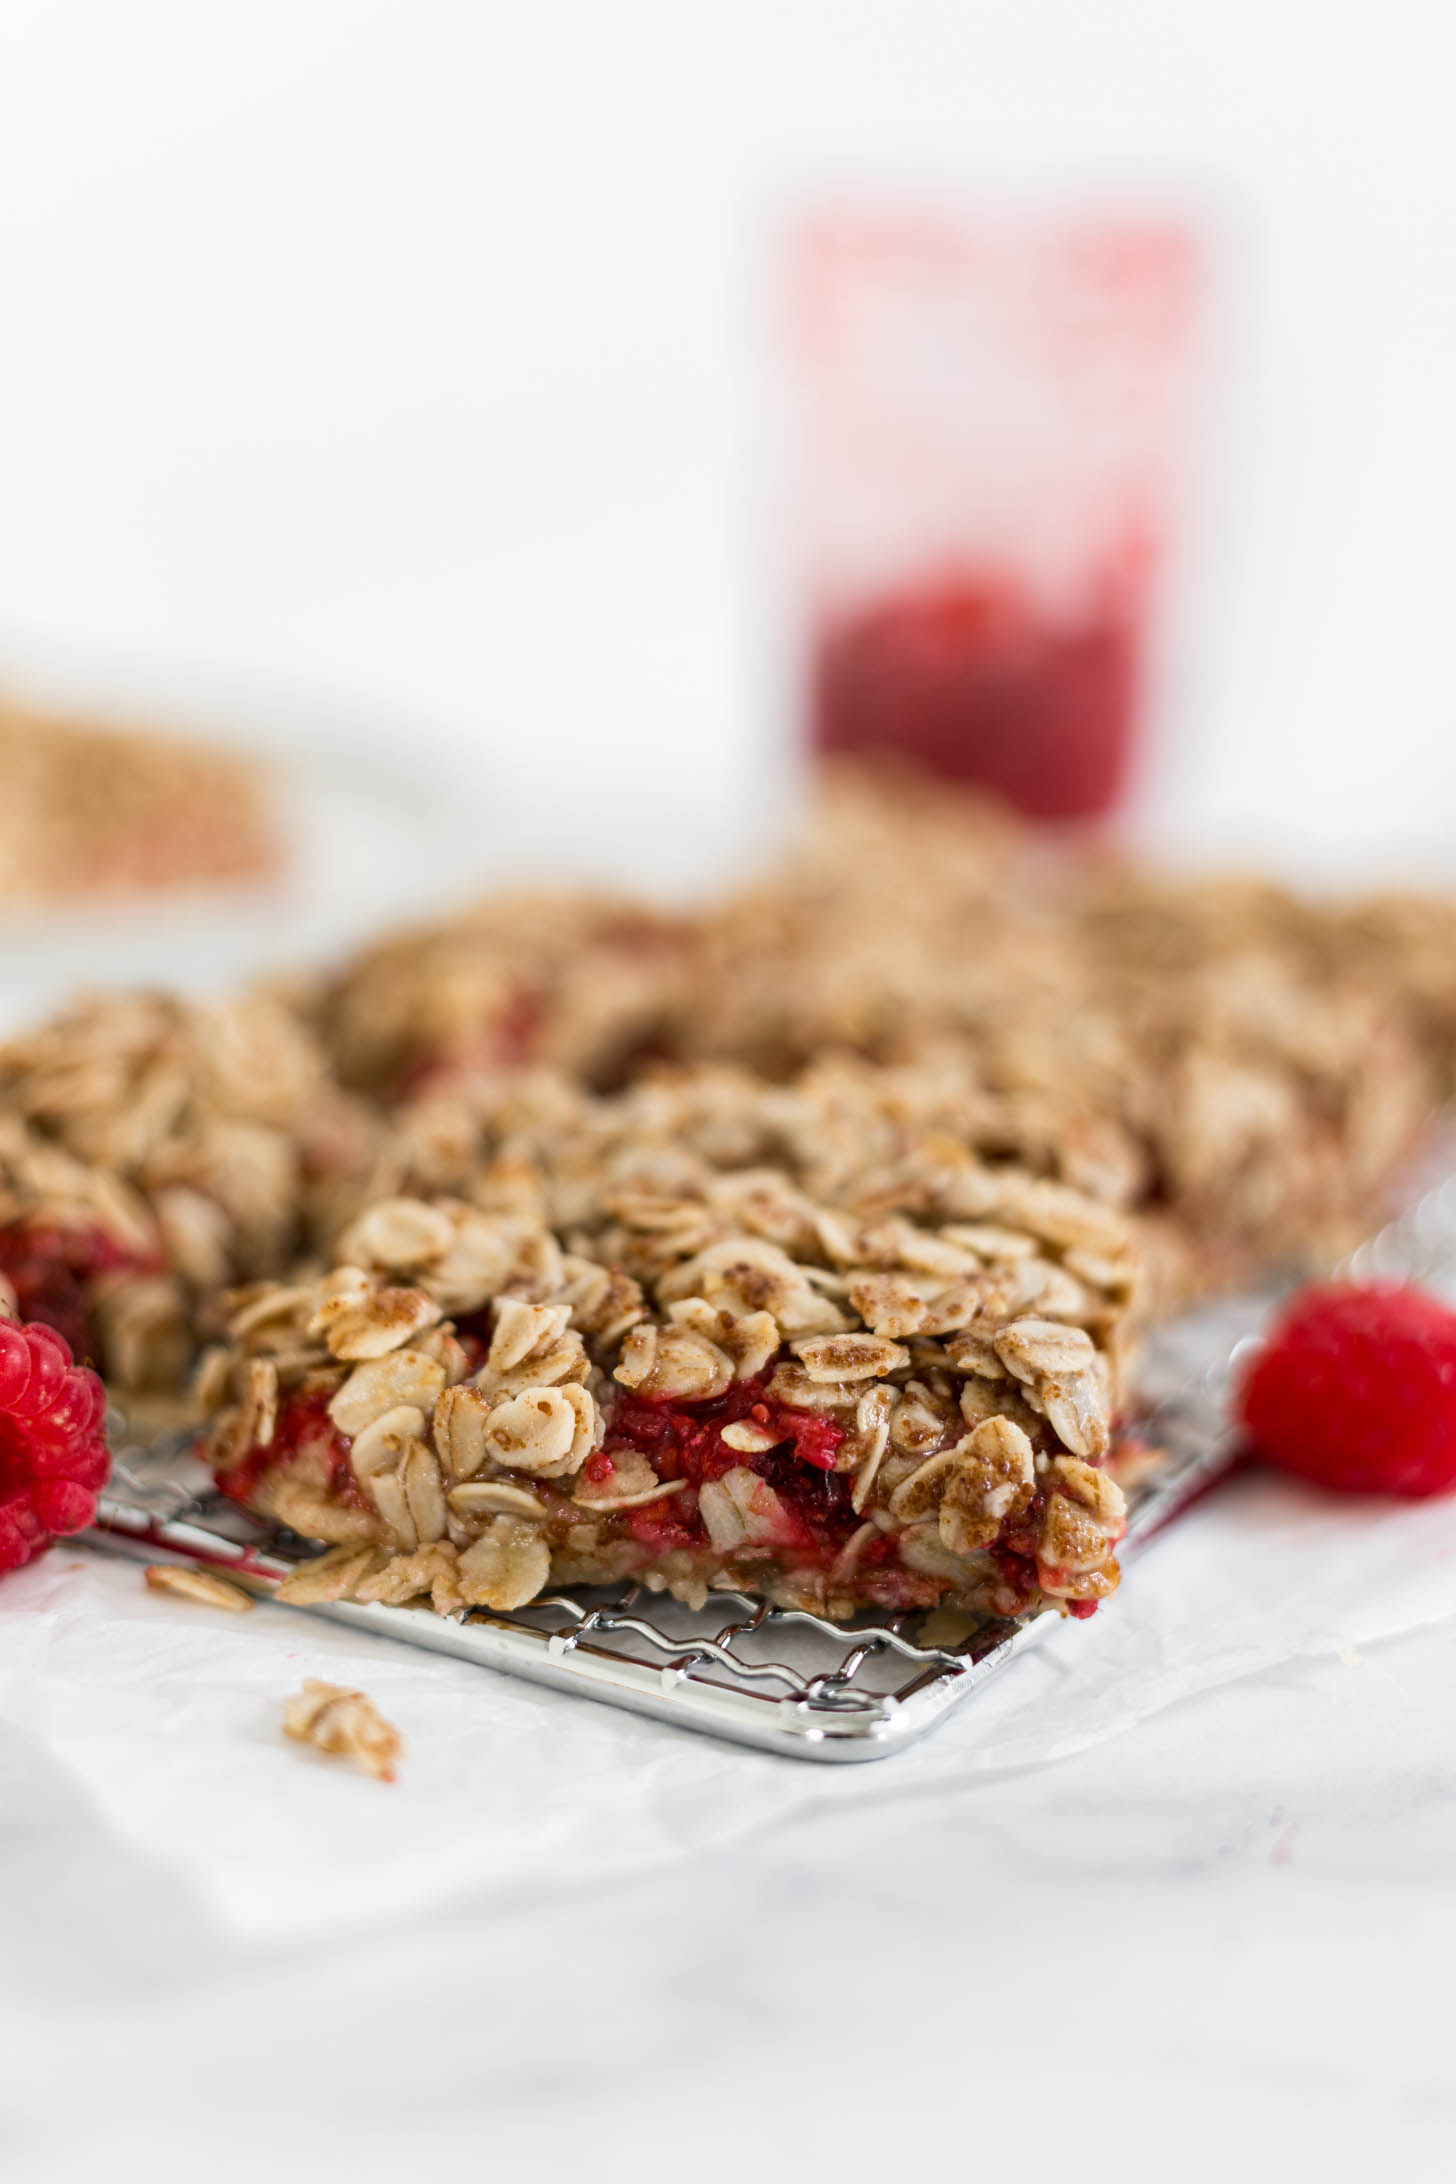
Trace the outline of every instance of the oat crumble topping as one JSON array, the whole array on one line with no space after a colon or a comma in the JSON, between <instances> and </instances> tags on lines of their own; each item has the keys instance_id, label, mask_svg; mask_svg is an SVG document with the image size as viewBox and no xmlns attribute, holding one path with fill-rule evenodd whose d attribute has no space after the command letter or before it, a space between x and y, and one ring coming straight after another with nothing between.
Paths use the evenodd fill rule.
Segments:
<instances>
[{"instance_id":1,"label":"oat crumble topping","mask_svg":"<svg viewBox=\"0 0 1456 2184\"><path fill-rule=\"evenodd\" d=\"M283 1598L430 1599L437 1609L519 1607L549 1583L609 1582L631 1574L699 1604L713 1587L743 1587L836 1616L868 1603L1020 1613L1035 1600L1094 1601L1114 1589L1123 1497L1104 1471L1140 1288L1135 1227L1114 1207L876 1111L821 1142L827 1093L734 1083L735 1147L758 1149L771 1131L784 1164L721 1168L690 1146L699 1082L693 1073L642 1095L584 1096L585 1109L536 1138L532 1210L398 1195L369 1203L344 1230L329 1272L237 1292L226 1342L205 1361L201 1387L214 1416L207 1454L227 1492L337 1552L282 1587ZM523 1208L524 1153L512 1169ZM834 1175L832 1198L807 1187Z\"/></svg>"}]
</instances>

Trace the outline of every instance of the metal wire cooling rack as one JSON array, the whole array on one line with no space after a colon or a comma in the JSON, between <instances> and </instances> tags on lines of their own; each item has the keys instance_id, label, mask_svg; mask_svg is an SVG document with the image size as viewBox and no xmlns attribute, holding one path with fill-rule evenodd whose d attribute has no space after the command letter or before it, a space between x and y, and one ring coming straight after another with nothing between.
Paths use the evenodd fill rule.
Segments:
<instances>
[{"instance_id":1,"label":"metal wire cooling rack","mask_svg":"<svg viewBox=\"0 0 1456 2184\"><path fill-rule=\"evenodd\" d=\"M1018 1653L1042 1640L1062 1620L1048 1611L1019 1625L993 1624L957 1631L939 1611L863 1617L846 1626L724 1592L699 1613L634 1587L552 1593L511 1614L474 1609L446 1618L424 1609L341 1602L287 1610L333 1620L776 1753L826 1762L884 1758L918 1738ZM1140 1375L1139 1433L1168 1454L1152 1481L1130 1495L1129 1529L1119 1555L1125 1563L1229 1468L1234 1452L1225 1421L1227 1384L1242 1349L1256 1334L1274 1299L1273 1291L1224 1302L1167 1325L1151 1344ZM315 1551L286 1531L270 1527L218 1495L206 1470L176 1437L143 1447L115 1420L115 1473L99 1509L94 1541L151 1559L164 1556L210 1564L263 1593ZM1456 1173L1422 1190L1408 1212L1355 1253L1349 1271L1438 1281L1456 1272Z\"/></svg>"}]
</instances>

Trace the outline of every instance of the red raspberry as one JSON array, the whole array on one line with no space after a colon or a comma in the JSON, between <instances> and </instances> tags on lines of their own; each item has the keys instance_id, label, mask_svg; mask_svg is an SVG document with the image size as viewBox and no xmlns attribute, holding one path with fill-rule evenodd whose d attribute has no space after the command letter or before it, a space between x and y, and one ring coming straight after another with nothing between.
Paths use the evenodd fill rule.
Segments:
<instances>
[{"instance_id":1,"label":"red raspberry","mask_svg":"<svg viewBox=\"0 0 1456 2184\"><path fill-rule=\"evenodd\" d=\"M1257 1451L1272 1463L1342 1491L1424 1497L1456 1489L1456 1312L1416 1289L1395 1284L1311 1286L1299 1292L1286 1308L1242 1379L1238 1404L1240 1420Z\"/></svg>"},{"instance_id":2,"label":"red raspberry","mask_svg":"<svg viewBox=\"0 0 1456 2184\"><path fill-rule=\"evenodd\" d=\"M24 1566L58 1537L83 1530L94 1519L97 1493L108 1475L109 1457L104 1437L105 1394L95 1373L75 1366L67 1342L50 1327L0 1319L0 1573Z\"/></svg>"}]
</instances>

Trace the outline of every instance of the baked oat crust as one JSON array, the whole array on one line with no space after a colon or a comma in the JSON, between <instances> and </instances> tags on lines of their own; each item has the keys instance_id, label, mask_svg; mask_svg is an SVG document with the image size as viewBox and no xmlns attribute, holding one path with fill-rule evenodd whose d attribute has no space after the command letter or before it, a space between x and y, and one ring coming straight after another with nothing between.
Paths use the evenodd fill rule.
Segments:
<instances>
[{"instance_id":1,"label":"baked oat crust","mask_svg":"<svg viewBox=\"0 0 1456 2184\"><path fill-rule=\"evenodd\" d=\"M1140 1286L1136 1230L1115 1208L897 1120L897 1158L886 1161L883 1130L820 1152L840 1174L835 1199L818 1196L788 1168L716 1166L684 1145L668 1087L654 1087L655 1128L624 1098L589 1162L570 1131L534 1171L547 1212L405 1197L374 1201L346 1229L330 1272L239 1294L225 1345L205 1361L202 1392L215 1417L207 1454L226 1491L339 1553L283 1593L511 1609L552 1583L640 1580L696 1602L721 1585L841 1617L868 1603L1015 1614L1051 1599L1084 1608L1113 1590L1123 1501L1105 1466ZM734 1088L751 1143L765 1124L753 1101L806 1132L814 1111L746 1080Z\"/></svg>"}]
</instances>

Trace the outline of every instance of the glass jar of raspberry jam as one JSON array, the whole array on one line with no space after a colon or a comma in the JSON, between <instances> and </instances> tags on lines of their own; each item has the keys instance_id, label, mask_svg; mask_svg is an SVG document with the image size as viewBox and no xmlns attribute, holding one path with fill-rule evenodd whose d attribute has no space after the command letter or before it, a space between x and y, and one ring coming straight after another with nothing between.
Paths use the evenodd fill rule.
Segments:
<instances>
[{"instance_id":1,"label":"glass jar of raspberry jam","mask_svg":"<svg viewBox=\"0 0 1456 2184\"><path fill-rule=\"evenodd\" d=\"M803 687L812 743L825 751L890 752L1000 794L1029 815L1059 822L1103 818L1121 803L1135 768L1144 708L1149 628L1165 567L1185 419L1197 268L1194 238L1177 227L1004 218L834 217L807 222L792 251L794 538L800 569Z\"/></svg>"}]
</instances>

